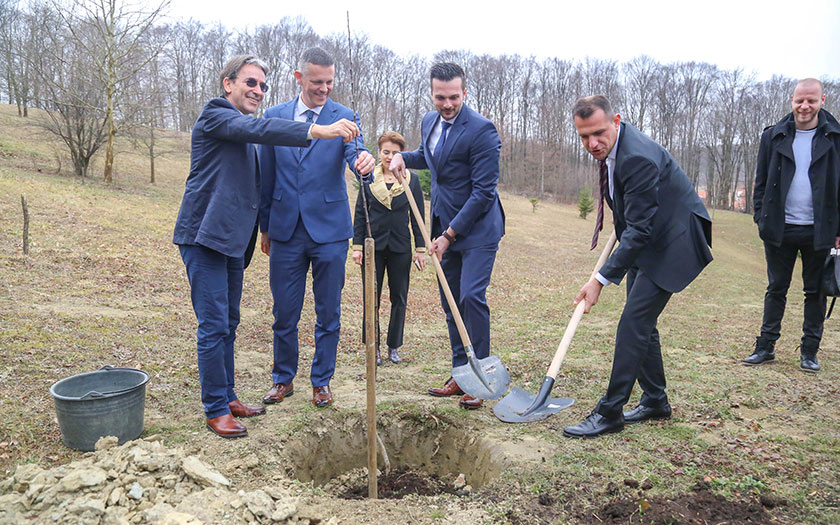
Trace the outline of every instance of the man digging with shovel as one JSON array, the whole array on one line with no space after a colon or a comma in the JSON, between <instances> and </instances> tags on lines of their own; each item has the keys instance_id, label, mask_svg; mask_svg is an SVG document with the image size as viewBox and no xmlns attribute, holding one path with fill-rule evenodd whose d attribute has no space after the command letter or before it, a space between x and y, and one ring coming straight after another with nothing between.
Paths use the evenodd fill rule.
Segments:
<instances>
[{"instance_id":1,"label":"man digging with shovel","mask_svg":"<svg viewBox=\"0 0 840 525\"><path fill-rule=\"evenodd\" d=\"M464 104L467 91L465 73L461 67L452 63L436 63L430 70L431 96L436 110L424 115L421 127L422 142L417 150L395 154L390 165L391 171L403 178L406 168L431 170L431 230L434 241L428 249L432 257L441 257L441 265L474 346L474 352L479 361L490 356L490 314L486 299L486 289L489 284L499 242L504 233L504 215L498 193L500 139L494 124ZM464 367L468 361L468 354L442 287L441 302L446 315L452 352L453 368ZM481 406L482 400L466 394L454 379L450 378L442 388L430 388L429 393L435 396L461 396L459 403L462 408L475 409Z\"/></svg>"},{"instance_id":2,"label":"man digging with shovel","mask_svg":"<svg viewBox=\"0 0 840 525\"><path fill-rule=\"evenodd\" d=\"M617 330L612 372L606 393L582 423L565 428L563 434L571 438L591 437L623 430L624 425L652 419L670 419L671 410L665 390L666 384L657 325L657 320L671 296L690 284L711 260L711 219L686 175L666 150L630 124L622 123L619 114L613 112L607 97L597 95L579 99L573 108L575 126L585 148L600 164L600 196L595 233L591 248L596 246L603 219L604 198L612 209L615 231L620 244L593 278L582 287L574 302L586 301L586 313L597 303L602 287L618 283L627 275L627 297ZM637 379L643 391L640 404L630 412L622 412Z\"/></svg>"}]
</instances>

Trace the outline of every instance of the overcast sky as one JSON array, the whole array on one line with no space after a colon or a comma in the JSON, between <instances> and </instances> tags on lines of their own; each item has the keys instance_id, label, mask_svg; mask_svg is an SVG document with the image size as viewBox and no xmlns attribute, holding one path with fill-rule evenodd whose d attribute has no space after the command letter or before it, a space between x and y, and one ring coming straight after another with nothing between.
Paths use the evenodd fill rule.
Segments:
<instances>
[{"instance_id":1,"label":"overcast sky","mask_svg":"<svg viewBox=\"0 0 840 525\"><path fill-rule=\"evenodd\" d=\"M808 76L840 78L840 0L746 0L710 0L695 2L649 0L553 1L424 1L400 0L383 2L342 0L249 2L238 3L228 0L171 0L170 17L177 19L195 19L209 24L218 21L232 30L272 23L285 16L302 16L320 36L338 32L346 34L346 14L348 9L353 33L366 33L372 43L386 46L401 55L417 54L428 57L443 49L465 49L477 54L517 54L541 58L552 57L575 60L587 57L625 61L644 53L663 63L675 61L705 61L727 69L741 68L756 75L759 81L778 73L795 79Z\"/></svg>"}]
</instances>

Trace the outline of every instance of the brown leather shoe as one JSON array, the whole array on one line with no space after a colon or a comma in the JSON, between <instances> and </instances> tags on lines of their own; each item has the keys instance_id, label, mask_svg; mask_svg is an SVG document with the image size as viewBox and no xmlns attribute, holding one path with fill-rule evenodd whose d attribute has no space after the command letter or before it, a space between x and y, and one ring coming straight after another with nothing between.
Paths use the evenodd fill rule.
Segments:
<instances>
[{"instance_id":1,"label":"brown leather shoe","mask_svg":"<svg viewBox=\"0 0 840 525\"><path fill-rule=\"evenodd\" d=\"M466 394L464 394L459 401L459 405L464 408L470 410L477 409L482 406L483 400L475 398Z\"/></svg>"},{"instance_id":2,"label":"brown leather shoe","mask_svg":"<svg viewBox=\"0 0 840 525\"><path fill-rule=\"evenodd\" d=\"M444 385L443 388L431 388L427 391L430 395L438 397L445 397L465 394L457 384L453 378L449 378Z\"/></svg>"},{"instance_id":3,"label":"brown leather shoe","mask_svg":"<svg viewBox=\"0 0 840 525\"><path fill-rule=\"evenodd\" d=\"M245 418L263 415L267 412L263 406L252 406L243 404L239 399L229 403L228 405L231 411L231 414L235 417L241 417Z\"/></svg>"},{"instance_id":4,"label":"brown leather shoe","mask_svg":"<svg viewBox=\"0 0 840 525\"><path fill-rule=\"evenodd\" d=\"M293 383L292 381L287 385L280 383L274 385L263 398L263 404L272 404L281 402L284 398L292 396L294 392Z\"/></svg>"},{"instance_id":5,"label":"brown leather shoe","mask_svg":"<svg viewBox=\"0 0 840 525\"><path fill-rule=\"evenodd\" d=\"M333 397L329 385L318 387L313 387L313 403L318 407L327 407L333 403Z\"/></svg>"},{"instance_id":6,"label":"brown leather shoe","mask_svg":"<svg viewBox=\"0 0 840 525\"><path fill-rule=\"evenodd\" d=\"M229 414L206 420L206 424L209 429L220 437L227 438L234 438L247 436L247 428L234 419L233 415Z\"/></svg>"}]
</instances>

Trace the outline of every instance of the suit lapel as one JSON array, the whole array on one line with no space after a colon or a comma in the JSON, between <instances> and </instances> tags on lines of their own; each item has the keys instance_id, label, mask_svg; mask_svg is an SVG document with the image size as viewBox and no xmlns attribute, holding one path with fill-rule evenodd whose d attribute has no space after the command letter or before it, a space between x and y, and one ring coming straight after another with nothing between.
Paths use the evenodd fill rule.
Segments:
<instances>
[{"instance_id":1,"label":"suit lapel","mask_svg":"<svg viewBox=\"0 0 840 525\"><path fill-rule=\"evenodd\" d=\"M444 165L458 140L467 128L469 120L469 113L470 109L464 104L456 119L455 123L450 129L448 134L442 151L438 159L440 166Z\"/></svg>"},{"instance_id":2,"label":"suit lapel","mask_svg":"<svg viewBox=\"0 0 840 525\"><path fill-rule=\"evenodd\" d=\"M620 132L616 146L615 164L613 174L613 197L610 196L607 190L606 199L610 207L613 211L614 219L614 224L623 223L624 204L623 201L623 186L621 183L621 175L624 158L622 154L623 150L622 146L627 140L631 140L628 136L631 132L623 121L620 125Z\"/></svg>"},{"instance_id":3,"label":"suit lapel","mask_svg":"<svg viewBox=\"0 0 840 525\"><path fill-rule=\"evenodd\" d=\"M446 135L446 142L443 143L443 151L440 152L440 157L438 157L438 161L442 167L443 166L455 146L455 144L467 128L467 124L469 120L467 113L467 108L465 105L458 116L455 120L455 124L449 129L449 134Z\"/></svg>"},{"instance_id":4,"label":"suit lapel","mask_svg":"<svg viewBox=\"0 0 840 525\"><path fill-rule=\"evenodd\" d=\"M295 108L297 107L298 97L292 100L285 103L279 108L278 113L278 117L290 120L295 120ZM290 149L295 160L300 161L300 147L292 147L288 149Z\"/></svg>"},{"instance_id":5,"label":"suit lapel","mask_svg":"<svg viewBox=\"0 0 840 525\"><path fill-rule=\"evenodd\" d=\"M437 112L429 112L424 118L423 125L421 125L422 143L424 147L423 149L426 162L429 167L433 166L433 159L429 145L429 138L434 127L437 121L438 116Z\"/></svg>"}]
</instances>

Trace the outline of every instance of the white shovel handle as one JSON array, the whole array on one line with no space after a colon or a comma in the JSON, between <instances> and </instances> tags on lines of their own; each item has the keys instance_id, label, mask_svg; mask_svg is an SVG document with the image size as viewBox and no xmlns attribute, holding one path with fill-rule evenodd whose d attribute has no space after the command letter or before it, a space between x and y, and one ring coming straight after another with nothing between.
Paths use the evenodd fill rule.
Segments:
<instances>
[{"instance_id":1,"label":"white shovel handle","mask_svg":"<svg viewBox=\"0 0 840 525\"><path fill-rule=\"evenodd\" d=\"M586 305L585 301L581 301L577 306L563 336L548 370L547 376L556 379L557 374L564 358L567 352L578 325L584 313ZM614 230L605 245L592 273L590 279L594 278L609 256L616 242L616 235Z\"/></svg>"}]
</instances>

